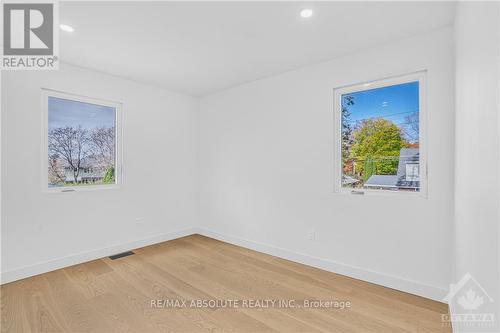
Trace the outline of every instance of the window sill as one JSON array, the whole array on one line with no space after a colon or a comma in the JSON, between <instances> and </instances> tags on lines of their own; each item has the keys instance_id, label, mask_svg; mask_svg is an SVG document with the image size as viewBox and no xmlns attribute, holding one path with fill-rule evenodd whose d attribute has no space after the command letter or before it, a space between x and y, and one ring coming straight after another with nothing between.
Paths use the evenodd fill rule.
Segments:
<instances>
[{"instance_id":1,"label":"window sill","mask_svg":"<svg viewBox=\"0 0 500 333\"><path fill-rule=\"evenodd\" d=\"M103 185L75 186L61 187L47 188L43 189L44 194L45 193L67 193L84 192L89 191L112 190L116 190L121 188L121 184L115 184L111 185Z\"/></svg>"},{"instance_id":2,"label":"window sill","mask_svg":"<svg viewBox=\"0 0 500 333\"><path fill-rule=\"evenodd\" d=\"M341 189L343 190L337 190L332 193L335 195L347 196L360 197L372 197L376 196L385 197L397 197L412 198L427 199L427 193L420 191L421 192L399 191L379 190L371 189L357 190L355 193L351 190L347 190Z\"/></svg>"}]
</instances>

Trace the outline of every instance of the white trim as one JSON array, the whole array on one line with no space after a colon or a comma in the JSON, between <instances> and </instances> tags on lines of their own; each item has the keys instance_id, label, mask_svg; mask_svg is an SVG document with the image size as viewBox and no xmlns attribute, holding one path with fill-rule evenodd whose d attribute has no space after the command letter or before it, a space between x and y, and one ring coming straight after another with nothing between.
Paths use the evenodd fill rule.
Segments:
<instances>
[{"instance_id":1,"label":"white trim","mask_svg":"<svg viewBox=\"0 0 500 333\"><path fill-rule=\"evenodd\" d=\"M0 279L0 283L3 284L40 274L82 263L109 256L115 254L135 249L178 238L194 234L197 230L193 228L186 229L148 237L146 238L125 243L117 244L101 248L79 253L31 265L16 268L5 272L1 272Z\"/></svg>"},{"instance_id":2,"label":"white trim","mask_svg":"<svg viewBox=\"0 0 500 333\"><path fill-rule=\"evenodd\" d=\"M317 257L305 254L263 243L237 237L202 228L198 228L198 233L205 236L236 245L306 265L311 266L335 273L380 285L386 287L428 298L439 302L443 302L443 298L447 294L448 290L444 288L384 273L335 261L330 259Z\"/></svg>"},{"instance_id":3,"label":"white trim","mask_svg":"<svg viewBox=\"0 0 500 333\"><path fill-rule=\"evenodd\" d=\"M405 196L427 198L428 192L428 184L427 175L428 171L427 160L427 134L426 129L427 125L426 84L426 79L427 71L425 70L408 74L354 84L338 87L333 89L334 131L334 181L333 192L341 194L354 194L351 188L342 188L342 170L340 161L342 160L341 129L341 96L346 93L355 91L358 92L400 84L419 81L419 119L420 127L419 140L420 186L420 191L411 192L409 191L395 191L375 189L355 189L355 192L362 192L367 195L387 195L391 196L404 194Z\"/></svg>"},{"instance_id":4,"label":"white trim","mask_svg":"<svg viewBox=\"0 0 500 333\"><path fill-rule=\"evenodd\" d=\"M86 191L92 190L113 189L119 189L123 183L123 135L122 137L123 124L122 120L123 116L123 112L122 103L104 99L99 99L71 93L64 92L46 88L42 88L42 139L41 141L42 145L41 149L42 155L42 173L41 182L42 192L49 193L62 193ZM52 188L48 187L48 123L48 97L53 97L85 103L111 107L116 110L115 117L115 167L115 184L103 185L76 186L58 187Z\"/></svg>"},{"instance_id":5,"label":"white trim","mask_svg":"<svg viewBox=\"0 0 500 333\"><path fill-rule=\"evenodd\" d=\"M316 257L271 245L217 232L207 229L194 227L182 230L149 237L143 239L115 245L67 256L60 258L18 268L1 273L0 278L1 284L7 283L70 266L105 257L118 253L195 234L199 234L208 237L292 261L361 280L442 302L448 291L447 289L396 276L375 271L347 264L324 258Z\"/></svg>"}]
</instances>

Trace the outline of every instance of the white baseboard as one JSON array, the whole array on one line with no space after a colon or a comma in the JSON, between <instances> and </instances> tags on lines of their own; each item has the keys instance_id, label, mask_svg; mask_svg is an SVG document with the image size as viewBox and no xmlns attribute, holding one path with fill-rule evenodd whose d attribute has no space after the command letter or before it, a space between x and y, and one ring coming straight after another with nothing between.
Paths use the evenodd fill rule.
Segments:
<instances>
[{"instance_id":1,"label":"white baseboard","mask_svg":"<svg viewBox=\"0 0 500 333\"><path fill-rule=\"evenodd\" d=\"M66 267L97 259L105 257L130 250L166 241L186 236L197 233L197 229L193 228L190 228L158 235L126 243L118 244L98 249L67 256L60 258L27 266L17 268L9 271L1 272L0 279L0 284L4 284L32 276L44 273Z\"/></svg>"},{"instance_id":2,"label":"white baseboard","mask_svg":"<svg viewBox=\"0 0 500 333\"><path fill-rule=\"evenodd\" d=\"M77 264L109 256L118 253L158 243L194 234L199 234L236 245L282 258L365 281L439 301L443 299L447 292L446 289L387 274L349 265L324 258L321 258L266 244L229 235L202 228L190 228L182 230L154 236L131 242L111 246L60 258L14 269L9 271L1 272L0 283L3 284Z\"/></svg>"},{"instance_id":3,"label":"white baseboard","mask_svg":"<svg viewBox=\"0 0 500 333\"><path fill-rule=\"evenodd\" d=\"M202 228L197 228L197 232L202 235L219 240L282 258L328 271L358 279L420 296L442 302L448 291L446 289L407 279L379 272L334 261L329 259L317 257L266 244L229 235L220 233Z\"/></svg>"}]
</instances>

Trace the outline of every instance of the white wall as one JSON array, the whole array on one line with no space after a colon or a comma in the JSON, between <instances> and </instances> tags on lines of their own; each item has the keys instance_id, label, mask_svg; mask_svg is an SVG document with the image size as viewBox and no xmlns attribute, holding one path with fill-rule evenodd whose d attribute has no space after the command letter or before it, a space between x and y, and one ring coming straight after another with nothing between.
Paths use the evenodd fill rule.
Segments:
<instances>
[{"instance_id":1,"label":"white wall","mask_svg":"<svg viewBox=\"0 0 500 333\"><path fill-rule=\"evenodd\" d=\"M1 229L2 251L2 274L3 282L63 266L104 256L124 250L167 239L187 233L186 229L195 225L195 202L196 121L198 100L193 98L91 71L63 64L59 71L7 71L2 74L2 224ZM41 191L41 141L42 137L41 104L41 91L42 87L99 98L123 102L123 135L124 139L123 168L123 184L121 189L67 193L48 194ZM135 217L144 217L143 223L136 223Z\"/></svg>"},{"instance_id":2,"label":"white wall","mask_svg":"<svg viewBox=\"0 0 500 333\"><path fill-rule=\"evenodd\" d=\"M445 29L247 84L202 98L199 105L197 99L68 65L54 72L2 72L1 118L2 282L7 281L191 233L197 224L205 234L323 268L437 299L443 296L449 284L469 271L493 294L500 296L498 266L490 263L499 263L499 177L494 173L477 173L477 163L499 170L499 83L496 74L500 73L498 23L500 8L494 3L482 6L460 3L457 10L456 37L457 64L454 68L453 29ZM429 189L428 198L333 195L333 87L428 69L428 135ZM49 194L41 192L41 87L118 101L124 104L124 185L118 190ZM456 127L454 123L454 78L456 72ZM306 239L309 230L318 232L317 242ZM455 219L452 256L451 249L453 215ZM449 273L451 257L454 262L452 278ZM144 222L136 224L135 217L144 217Z\"/></svg>"},{"instance_id":3,"label":"white wall","mask_svg":"<svg viewBox=\"0 0 500 333\"><path fill-rule=\"evenodd\" d=\"M343 57L324 63L247 84L202 98L200 108L199 133L200 224L207 234L267 252L436 299L443 297L449 283L453 200L454 101L453 30L448 28L425 35ZM333 194L334 141L333 136L333 88L415 71L428 69L428 138L429 186L428 199L399 196L357 196ZM320 238L316 241L307 240L306 233L314 228Z\"/></svg>"},{"instance_id":4,"label":"white wall","mask_svg":"<svg viewBox=\"0 0 500 333\"><path fill-rule=\"evenodd\" d=\"M449 283L453 185L453 31L445 29L430 34L369 50L248 84L202 98L199 105L196 99L68 65L54 72L4 72L2 76L2 278L4 282L190 233L199 224L202 233L327 269L437 299L442 297ZM429 191L427 199L402 197L362 197L333 194L333 87L396 75L423 69L428 69L429 159ZM124 104L124 184L120 190L49 194L41 192L41 87L118 101ZM306 235L313 228L318 234L318 241L308 241ZM135 223L135 217L145 217L144 223ZM162 170L160 176L152 170Z\"/></svg>"},{"instance_id":5,"label":"white wall","mask_svg":"<svg viewBox=\"0 0 500 333\"><path fill-rule=\"evenodd\" d=\"M499 276L499 204L500 200L499 191L500 180L498 173L500 169L499 154L500 148L499 144L500 74L500 5L494 2L484 3L461 2L457 4L456 29L456 150L454 252L454 273L453 279L456 283L467 271L478 280L491 297L495 298L498 316L497 323L500 319L500 310L497 304L500 300ZM451 309L456 312L462 309Z\"/></svg>"}]
</instances>

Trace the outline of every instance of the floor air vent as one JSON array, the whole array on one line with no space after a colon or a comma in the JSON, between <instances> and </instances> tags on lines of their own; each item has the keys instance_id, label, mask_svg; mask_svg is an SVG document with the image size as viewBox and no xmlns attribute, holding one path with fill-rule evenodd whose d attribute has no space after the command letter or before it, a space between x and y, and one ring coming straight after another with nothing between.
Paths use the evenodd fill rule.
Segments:
<instances>
[{"instance_id":1,"label":"floor air vent","mask_svg":"<svg viewBox=\"0 0 500 333\"><path fill-rule=\"evenodd\" d=\"M134 252L130 251L126 251L128 252L125 252L117 254L110 256L108 257L112 260L118 259L124 257L129 256L134 254Z\"/></svg>"}]
</instances>

